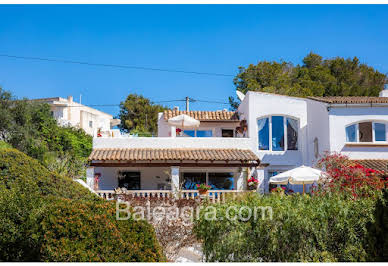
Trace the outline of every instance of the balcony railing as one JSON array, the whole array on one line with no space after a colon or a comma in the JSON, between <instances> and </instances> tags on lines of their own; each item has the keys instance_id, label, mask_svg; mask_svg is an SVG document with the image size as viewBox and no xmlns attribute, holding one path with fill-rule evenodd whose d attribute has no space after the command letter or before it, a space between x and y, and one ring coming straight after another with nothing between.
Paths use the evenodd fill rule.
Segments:
<instances>
[{"instance_id":1,"label":"balcony railing","mask_svg":"<svg viewBox=\"0 0 388 266\"><path fill-rule=\"evenodd\" d=\"M129 190L124 193L116 194L114 190L100 190L96 191L99 196L107 200L112 200L117 199L120 195L124 195L131 198L144 198L148 199L155 198L165 199L169 198L184 199L191 199L195 200L208 198L207 199L211 202L215 203L220 202L224 202L228 195L235 197L238 193L242 193L245 191L235 190L209 190L206 195L199 195L198 190L182 190L175 192L168 190Z\"/></svg>"}]
</instances>

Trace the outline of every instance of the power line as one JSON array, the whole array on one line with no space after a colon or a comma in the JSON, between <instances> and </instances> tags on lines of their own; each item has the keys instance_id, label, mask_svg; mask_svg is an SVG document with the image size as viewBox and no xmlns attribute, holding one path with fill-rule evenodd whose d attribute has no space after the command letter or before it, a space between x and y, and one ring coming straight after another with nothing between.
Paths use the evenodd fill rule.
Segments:
<instances>
[{"instance_id":1,"label":"power line","mask_svg":"<svg viewBox=\"0 0 388 266\"><path fill-rule=\"evenodd\" d=\"M226 77L233 77L236 76L231 74L217 73L206 72L190 71L178 70L174 69L156 68L144 67L140 66L122 65L113 64L99 63L92 63L83 61L79 61L59 59L55 59L38 57L24 56L20 56L4 54L0 54L0 57L4 57L17 59L30 60L40 61L55 62L71 64L75 64L92 66L107 67L113 68L130 69L153 71L167 72L176 73L193 74L200 75L217 76Z\"/></svg>"},{"instance_id":2,"label":"power line","mask_svg":"<svg viewBox=\"0 0 388 266\"><path fill-rule=\"evenodd\" d=\"M120 104L85 104L85 106L94 107L113 107L120 106ZM223 104L228 105L230 104L226 102L214 101L198 100L192 99L190 97L190 102L202 102L218 104ZM166 100L164 101L156 101L151 103L175 102L184 102L187 100ZM85 107L83 106L74 105L72 106L66 106L69 107Z\"/></svg>"}]
</instances>

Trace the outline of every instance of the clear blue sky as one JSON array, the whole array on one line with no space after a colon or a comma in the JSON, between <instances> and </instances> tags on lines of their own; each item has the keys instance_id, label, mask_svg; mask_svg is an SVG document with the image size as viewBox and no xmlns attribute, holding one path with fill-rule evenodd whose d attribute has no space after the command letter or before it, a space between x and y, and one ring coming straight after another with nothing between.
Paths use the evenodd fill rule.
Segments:
<instances>
[{"instance_id":1,"label":"clear blue sky","mask_svg":"<svg viewBox=\"0 0 388 266\"><path fill-rule=\"evenodd\" d=\"M384 73L388 72L388 6L378 5L347 6L313 5L308 6L294 5L196 5L147 5L43 6L10 6L0 5L0 54L53 58L84 61L98 63L130 65L204 72L235 74L238 68L262 60L284 60L299 63L310 50L326 57L359 57L361 61L374 67ZM222 77L123 69L21 60L0 57L0 85L5 89L12 91L16 96L33 98L74 95L76 101L82 93L83 104L117 104L130 93L138 93L157 101L179 99L188 96L202 100L227 101L227 96L236 95L232 77ZM229 105L193 103L190 109L205 110L218 110ZM119 107L101 107L103 111L117 114ZM183 108L184 103L168 103L170 107L177 105Z\"/></svg>"}]
</instances>

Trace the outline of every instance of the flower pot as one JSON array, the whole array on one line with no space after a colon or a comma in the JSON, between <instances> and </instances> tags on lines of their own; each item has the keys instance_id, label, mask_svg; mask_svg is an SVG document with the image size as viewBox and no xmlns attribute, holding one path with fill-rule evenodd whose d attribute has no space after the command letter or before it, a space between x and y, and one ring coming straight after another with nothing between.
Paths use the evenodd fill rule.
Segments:
<instances>
[{"instance_id":1,"label":"flower pot","mask_svg":"<svg viewBox=\"0 0 388 266\"><path fill-rule=\"evenodd\" d=\"M207 189L198 189L199 196L200 195L206 195L208 191Z\"/></svg>"}]
</instances>

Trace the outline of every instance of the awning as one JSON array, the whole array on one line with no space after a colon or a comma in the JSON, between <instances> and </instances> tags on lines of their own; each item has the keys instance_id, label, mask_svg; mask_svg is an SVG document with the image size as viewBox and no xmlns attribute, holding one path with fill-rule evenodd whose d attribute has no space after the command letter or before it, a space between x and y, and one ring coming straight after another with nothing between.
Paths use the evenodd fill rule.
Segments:
<instances>
[{"instance_id":1,"label":"awning","mask_svg":"<svg viewBox=\"0 0 388 266\"><path fill-rule=\"evenodd\" d=\"M150 162L155 161L180 161L211 162L218 162L233 163L236 165L259 165L259 159L250 149L234 149L230 148L226 149L195 148L184 148L168 149L148 148L99 148L93 150L89 158L90 161L98 161L103 164L106 161L114 161L131 163L135 163L139 161L146 161Z\"/></svg>"}]
</instances>

